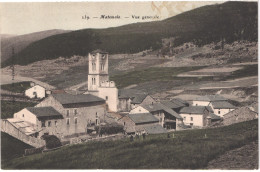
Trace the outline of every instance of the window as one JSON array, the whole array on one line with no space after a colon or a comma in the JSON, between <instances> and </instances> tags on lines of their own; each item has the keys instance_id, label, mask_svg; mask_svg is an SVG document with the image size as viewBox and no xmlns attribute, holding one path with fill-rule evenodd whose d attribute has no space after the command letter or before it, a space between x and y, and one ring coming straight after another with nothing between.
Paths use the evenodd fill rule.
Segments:
<instances>
[{"instance_id":1,"label":"window","mask_svg":"<svg viewBox=\"0 0 260 172\"><path fill-rule=\"evenodd\" d=\"M198 104L195 105L198 106Z\"/></svg>"},{"instance_id":2,"label":"window","mask_svg":"<svg viewBox=\"0 0 260 172\"><path fill-rule=\"evenodd\" d=\"M48 127L51 127L51 121L48 121Z\"/></svg>"},{"instance_id":3,"label":"window","mask_svg":"<svg viewBox=\"0 0 260 172\"><path fill-rule=\"evenodd\" d=\"M98 125L98 119L96 119L96 125Z\"/></svg>"},{"instance_id":4,"label":"window","mask_svg":"<svg viewBox=\"0 0 260 172\"><path fill-rule=\"evenodd\" d=\"M124 123L124 127L126 125L125 121Z\"/></svg>"},{"instance_id":5,"label":"window","mask_svg":"<svg viewBox=\"0 0 260 172\"><path fill-rule=\"evenodd\" d=\"M74 118L74 123L77 124L78 122L77 123L77 118Z\"/></svg>"},{"instance_id":6,"label":"window","mask_svg":"<svg viewBox=\"0 0 260 172\"><path fill-rule=\"evenodd\" d=\"M77 115L77 109L74 109L74 115Z\"/></svg>"},{"instance_id":7,"label":"window","mask_svg":"<svg viewBox=\"0 0 260 172\"><path fill-rule=\"evenodd\" d=\"M24 114L21 116L24 117Z\"/></svg>"},{"instance_id":8,"label":"window","mask_svg":"<svg viewBox=\"0 0 260 172\"><path fill-rule=\"evenodd\" d=\"M96 118L98 118L98 115L96 111Z\"/></svg>"},{"instance_id":9,"label":"window","mask_svg":"<svg viewBox=\"0 0 260 172\"><path fill-rule=\"evenodd\" d=\"M92 63L92 69L93 71L96 70L96 64L94 63Z\"/></svg>"},{"instance_id":10,"label":"window","mask_svg":"<svg viewBox=\"0 0 260 172\"><path fill-rule=\"evenodd\" d=\"M45 121L42 121L42 127L45 127Z\"/></svg>"},{"instance_id":11,"label":"window","mask_svg":"<svg viewBox=\"0 0 260 172\"><path fill-rule=\"evenodd\" d=\"M218 110L218 114L220 114L220 112L222 111Z\"/></svg>"},{"instance_id":12,"label":"window","mask_svg":"<svg viewBox=\"0 0 260 172\"><path fill-rule=\"evenodd\" d=\"M69 110L67 110L67 118L69 115Z\"/></svg>"},{"instance_id":13,"label":"window","mask_svg":"<svg viewBox=\"0 0 260 172\"><path fill-rule=\"evenodd\" d=\"M191 117L190 120L193 121L193 117Z\"/></svg>"},{"instance_id":14,"label":"window","mask_svg":"<svg viewBox=\"0 0 260 172\"><path fill-rule=\"evenodd\" d=\"M106 96L106 100L108 100L108 96Z\"/></svg>"},{"instance_id":15,"label":"window","mask_svg":"<svg viewBox=\"0 0 260 172\"><path fill-rule=\"evenodd\" d=\"M70 123L70 119L68 117L66 120L66 124L69 125Z\"/></svg>"},{"instance_id":16,"label":"window","mask_svg":"<svg viewBox=\"0 0 260 172\"><path fill-rule=\"evenodd\" d=\"M96 81L95 78L92 78L92 85L96 85Z\"/></svg>"},{"instance_id":17,"label":"window","mask_svg":"<svg viewBox=\"0 0 260 172\"><path fill-rule=\"evenodd\" d=\"M57 121L55 121L55 126L57 126Z\"/></svg>"},{"instance_id":18,"label":"window","mask_svg":"<svg viewBox=\"0 0 260 172\"><path fill-rule=\"evenodd\" d=\"M186 117L184 117L183 120L186 121Z\"/></svg>"},{"instance_id":19,"label":"window","mask_svg":"<svg viewBox=\"0 0 260 172\"><path fill-rule=\"evenodd\" d=\"M193 126L193 123L190 123L190 126Z\"/></svg>"}]
</instances>

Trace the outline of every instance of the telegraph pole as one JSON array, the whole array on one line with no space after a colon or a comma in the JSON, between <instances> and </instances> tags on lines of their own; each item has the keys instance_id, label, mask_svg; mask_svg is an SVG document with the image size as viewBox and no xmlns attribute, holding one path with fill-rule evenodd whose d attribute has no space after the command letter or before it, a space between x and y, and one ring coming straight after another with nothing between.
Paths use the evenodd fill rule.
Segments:
<instances>
[{"instance_id":1,"label":"telegraph pole","mask_svg":"<svg viewBox=\"0 0 260 172\"><path fill-rule=\"evenodd\" d=\"M15 52L14 51L14 47L12 47L12 63L11 67L12 73L12 89L14 92L14 78L15 74L14 65L14 58ZM14 109L15 105L15 96L13 92L12 95L12 102L13 108L12 109L14 115L15 112L15 107Z\"/></svg>"}]
</instances>

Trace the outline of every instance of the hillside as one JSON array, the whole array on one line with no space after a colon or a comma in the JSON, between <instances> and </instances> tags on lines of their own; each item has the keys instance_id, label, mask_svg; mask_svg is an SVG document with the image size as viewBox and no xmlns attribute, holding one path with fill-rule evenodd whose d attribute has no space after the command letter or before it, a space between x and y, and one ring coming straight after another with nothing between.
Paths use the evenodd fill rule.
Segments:
<instances>
[{"instance_id":1,"label":"hillside","mask_svg":"<svg viewBox=\"0 0 260 172\"><path fill-rule=\"evenodd\" d=\"M209 43L224 40L228 43L238 40L242 40L257 41L257 2L227 2L219 5L213 5L201 7L175 16L162 21L130 24L124 26L105 29L88 29L80 30L48 37L44 39L35 42L31 44L15 56L15 64L25 65L37 61L47 59L53 59L61 56L68 57L75 55L80 55L84 56L89 52L95 49L99 48L107 51L111 54L122 53L134 53L151 48L155 50L162 48L162 38L173 38L173 45L176 46L180 45L186 42L192 42L195 44L200 46ZM1 65L6 66L12 64L10 59Z\"/></svg>"},{"instance_id":2,"label":"hillside","mask_svg":"<svg viewBox=\"0 0 260 172\"><path fill-rule=\"evenodd\" d=\"M12 48L14 48L15 52L15 53L19 53L21 51L30 44L34 42L45 38L51 36L63 33L66 33L70 31L54 29L56 30L50 30L39 32L32 33L23 35L8 35L2 34L1 37L1 61L3 62L5 61L12 56Z\"/></svg>"},{"instance_id":3,"label":"hillside","mask_svg":"<svg viewBox=\"0 0 260 172\"><path fill-rule=\"evenodd\" d=\"M228 151L250 144L250 143L258 140L258 120L254 120L219 128L180 131L174 132L174 139L173 137L173 133L170 133L171 139L167 138L167 134L153 135L148 135L145 139L141 138L139 139L135 138L134 142L130 142L128 138L124 140L99 142L91 142L75 145L66 146L58 150L46 153L13 159L2 164L2 168L7 169L205 169L210 161L218 157ZM253 166L248 166L243 168L253 169L258 164L253 164Z\"/></svg>"}]
</instances>

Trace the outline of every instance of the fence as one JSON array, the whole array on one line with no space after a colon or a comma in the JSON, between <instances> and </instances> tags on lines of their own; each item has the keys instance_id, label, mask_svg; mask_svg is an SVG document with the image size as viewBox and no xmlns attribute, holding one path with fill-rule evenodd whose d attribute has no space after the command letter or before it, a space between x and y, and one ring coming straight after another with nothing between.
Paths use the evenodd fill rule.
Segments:
<instances>
[{"instance_id":1,"label":"fence","mask_svg":"<svg viewBox=\"0 0 260 172\"><path fill-rule=\"evenodd\" d=\"M41 148L37 148L25 149L25 155L24 153L25 156L34 154L39 153L41 153L44 149L44 147L39 147Z\"/></svg>"},{"instance_id":2,"label":"fence","mask_svg":"<svg viewBox=\"0 0 260 172\"><path fill-rule=\"evenodd\" d=\"M87 142L92 141L105 141L114 140L118 140L126 137L125 135L121 134L116 134L114 135L110 135L101 137L89 138L74 138L70 139L70 144L75 144Z\"/></svg>"}]
</instances>

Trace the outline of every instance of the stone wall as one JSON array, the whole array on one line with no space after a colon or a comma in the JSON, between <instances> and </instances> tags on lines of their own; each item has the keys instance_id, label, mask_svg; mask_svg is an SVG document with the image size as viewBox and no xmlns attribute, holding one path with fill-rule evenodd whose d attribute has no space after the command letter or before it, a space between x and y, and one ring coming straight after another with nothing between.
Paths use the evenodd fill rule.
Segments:
<instances>
[{"instance_id":1,"label":"stone wall","mask_svg":"<svg viewBox=\"0 0 260 172\"><path fill-rule=\"evenodd\" d=\"M251 120L256 119L258 118L258 114L257 113L252 111L247 107L243 107L239 108L224 115L223 118L223 124L226 125L230 125L235 123L244 122L242 121L247 121Z\"/></svg>"},{"instance_id":2,"label":"stone wall","mask_svg":"<svg viewBox=\"0 0 260 172\"><path fill-rule=\"evenodd\" d=\"M67 135L71 135L77 133L81 133L86 132L87 126L91 124L99 124L103 122L104 122L106 110L105 111L106 107L105 103L98 103L89 105L79 106L78 105L72 106L67 106L65 107L60 104L53 96L50 96L36 106L39 107L51 106L56 109L56 110L62 114L64 119L59 122L59 126L54 128L52 128L48 129L52 132L54 132L58 131L60 133L56 134L61 138ZM69 124L66 123L68 122Z\"/></svg>"},{"instance_id":3,"label":"stone wall","mask_svg":"<svg viewBox=\"0 0 260 172\"><path fill-rule=\"evenodd\" d=\"M1 119L1 131L6 133L12 136L25 143L34 147L41 147L45 145L45 141L41 139L36 138L31 136L29 136L25 134L18 129L8 121L3 119Z\"/></svg>"}]
</instances>

